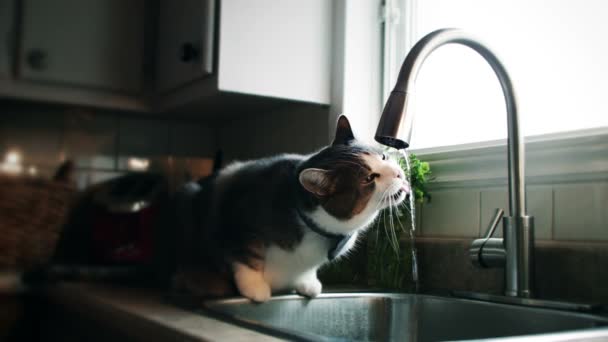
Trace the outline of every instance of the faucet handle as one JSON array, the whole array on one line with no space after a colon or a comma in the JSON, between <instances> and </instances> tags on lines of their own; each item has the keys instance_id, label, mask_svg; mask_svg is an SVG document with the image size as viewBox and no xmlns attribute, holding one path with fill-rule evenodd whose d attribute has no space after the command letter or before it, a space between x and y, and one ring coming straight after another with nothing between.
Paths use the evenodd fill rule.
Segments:
<instances>
[{"instance_id":1,"label":"faucet handle","mask_svg":"<svg viewBox=\"0 0 608 342\"><path fill-rule=\"evenodd\" d=\"M499 238L491 238L499 224L504 214L504 210L497 208L485 234L482 238L473 241L469 250L469 256L474 265L484 268L500 266L504 265L505 257L504 240Z\"/></svg>"},{"instance_id":2,"label":"faucet handle","mask_svg":"<svg viewBox=\"0 0 608 342\"><path fill-rule=\"evenodd\" d=\"M499 208L495 208L495 213L486 232L486 233L483 238L485 240L489 239L494 233L504 214L504 210Z\"/></svg>"}]
</instances>

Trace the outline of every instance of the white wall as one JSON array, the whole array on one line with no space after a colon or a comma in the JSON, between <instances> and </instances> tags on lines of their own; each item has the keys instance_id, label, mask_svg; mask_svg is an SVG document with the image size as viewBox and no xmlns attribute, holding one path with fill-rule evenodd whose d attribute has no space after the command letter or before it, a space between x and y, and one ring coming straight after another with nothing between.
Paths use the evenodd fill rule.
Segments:
<instances>
[{"instance_id":1,"label":"white wall","mask_svg":"<svg viewBox=\"0 0 608 342\"><path fill-rule=\"evenodd\" d=\"M328 120L330 139L335 134L332 130L339 115L344 114L349 118L358 139L372 142L382 109L380 93L381 89L381 30L380 11L381 1L377 0L367 1L357 1L335 0L334 5L333 51L332 78L332 90L331 113Z\"/></svg>"}]
</instances>

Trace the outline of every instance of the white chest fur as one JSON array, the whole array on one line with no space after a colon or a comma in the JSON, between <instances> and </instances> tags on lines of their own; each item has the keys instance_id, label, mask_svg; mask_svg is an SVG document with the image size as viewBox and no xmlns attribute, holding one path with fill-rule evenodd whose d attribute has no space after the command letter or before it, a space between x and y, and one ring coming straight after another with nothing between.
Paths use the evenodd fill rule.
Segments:
<instances>
[{"instance_id":1,"label":"white chest fur","mask_svg":"<svg viewBox=\"0 0 608 342\"><path fill-rule=\"evenodd\" d=\"M277 290L291 288L310 277L316 277L316 271L322 264L328 261L327 257L328 251L332 246L330 240L310 230L306 230L302 240L293 250L285 250L276 246L271 246L267 249L266 253L264 273L264 278L273 290ZM350 240L344 251L349 250L354 244L356 237Z\"/></svg>"}]
</instances>

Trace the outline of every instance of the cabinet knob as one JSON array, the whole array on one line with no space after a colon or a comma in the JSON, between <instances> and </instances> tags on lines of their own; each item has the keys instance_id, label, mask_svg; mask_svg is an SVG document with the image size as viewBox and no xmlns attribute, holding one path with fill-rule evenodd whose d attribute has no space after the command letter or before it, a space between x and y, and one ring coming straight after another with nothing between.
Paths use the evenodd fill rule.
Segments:
<instances>
[{"instance_id":1,"label":"cabinet knob","mask_svg":"<svg viewBox=\"0 0 608 342\"><path fill-rule=\"evenodd\" d=\"M31 49L27 54L26 59L27 63L32 70L40 71L46 69L48 62L47 54L43 50L39 49Z\"/></svg>"},{"instance_id":2,"label":"cabinet knob","mask_svg":"<svg viewBox=\"0 0 608 342\"><path fill-rule=\"evenodd\" d=\"M199 55L199 50L191 43L185 43L181 46L180 53L180 59L182 62L189 63L194 61L198 59Z\"/></svg>"}]
</instances>

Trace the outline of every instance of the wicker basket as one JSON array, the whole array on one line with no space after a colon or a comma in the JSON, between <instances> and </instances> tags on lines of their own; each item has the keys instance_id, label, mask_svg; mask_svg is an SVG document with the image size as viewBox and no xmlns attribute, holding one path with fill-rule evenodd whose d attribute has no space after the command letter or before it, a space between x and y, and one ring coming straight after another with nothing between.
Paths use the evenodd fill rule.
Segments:
<instances>
[{"instance_id":1,"label":"wicker basket","mask_svg":"<svg viewBox=\"0 0 608 342\"><path fill-rule=\"evenodd\" d=\"M63 225L68 213L75 191L73 187L61 182L4 175L0 175L0 269L9 269L26 270L47 263L53 254Z\"/></svg>"}]
</instances>

